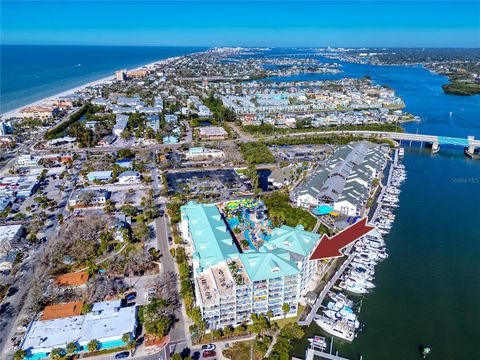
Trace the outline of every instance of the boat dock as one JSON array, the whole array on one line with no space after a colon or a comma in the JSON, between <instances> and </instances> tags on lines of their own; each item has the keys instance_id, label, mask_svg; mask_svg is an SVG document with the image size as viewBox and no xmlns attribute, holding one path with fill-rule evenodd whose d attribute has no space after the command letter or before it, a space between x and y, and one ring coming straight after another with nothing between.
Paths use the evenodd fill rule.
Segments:
<instances>
[{"instance_id":1,"label":"boat dock","mask_svg":"<svg viewBox=\"0 0 480 360\"><path fill-rule=\"evenodd\" d=\"M315 356L323 359L336 360L351 360L334 354L327 353L322 351L316 350L310 347L306 349L305 360L313 360Z\"/></svg>"},{"instance_id":2,"label":"boat dock","mask_svg":"<svg viewBox=\"0 0 480 360\"><path fill-rule=\"evenodd\" d=\"M320 293L315 302L310 312L304 320L299 320L298 323L301 326L309 326L314 319L325 297L328 293L332 287L337 281L352 261L354 256L350 254L334 275L327 283ZM347 249L345 253L349 254L351 249L353 245L350 245Z\"/></svg>"},{"instance_id":3,"label":"boat dock","mask_svg":"<svg viewBox=\"0 0 480 360\"><path fill-rule=\"evenodd\" d=\"M381 191L378 197L377 198L375 210L369 221L372 222L378 217L379 213L382 208L382 199L385 193L386 188L390 186L392 175L394 168L398 166L398 159L399 155L398 153L398 149L395 149L395 151L393 157L393 166L390 166L388 175L386 179L386 183L382 184L383 182L380 183Z\"/></svg>"}]
</instances>

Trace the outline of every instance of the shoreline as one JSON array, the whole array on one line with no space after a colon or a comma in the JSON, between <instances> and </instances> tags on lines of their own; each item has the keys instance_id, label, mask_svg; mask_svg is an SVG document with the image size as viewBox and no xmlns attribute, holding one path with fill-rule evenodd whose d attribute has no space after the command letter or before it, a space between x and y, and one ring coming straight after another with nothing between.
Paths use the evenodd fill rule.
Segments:
<instances>
[{"instance_id":1,"label":"shoreline","mask_svg":"<svg viewBox=\"0 0 480 360\"><path fill-rule=\"evenodd\" d=\"M48 100L53 100L58 99L63 96L71 95L84 89L90 87L110 82L115 80L115 75L113 74L75 87L43 98L14 109L5 112L0 114L0 120L7 120L11 118L19 117L20 110L26 107L35 106L39 106L44 102ZM156 64L161 64L174 59L181 57L182 56L177 56L173 57L169 57L138 66L134 68L128 69L126 71L135 71L147 67L151 67Z\"/></svg>"}]
</instances>

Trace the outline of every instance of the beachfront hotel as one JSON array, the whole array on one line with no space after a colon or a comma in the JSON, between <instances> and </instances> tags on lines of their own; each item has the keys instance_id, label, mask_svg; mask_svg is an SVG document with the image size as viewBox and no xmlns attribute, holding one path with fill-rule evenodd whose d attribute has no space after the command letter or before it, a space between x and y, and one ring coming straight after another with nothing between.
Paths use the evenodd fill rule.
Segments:
<instances>
[{"instance_id":1,"label":"beachfront hotel","mask_svg":"<svg viewBox=\"0 0 480 360\"><path fill-rule=\"evenodd\" d=\"M43 120L52 119L59 112L58 108L51 106L29 106L20 110L20 117L25 118L29 118Z\"/></svg>"},{"instance_id":2,"label":"beachfront hotel","mask_svg":"<svg viewBox=\"0 0 480 360\"><path fill-rule=\"evenodd\" d=\"M299 302L309 287L314 282L318 267L318 261L309 261L308 258L321 237L317 234L305 231L302 226L274 228L269 237L258 249L241 250L228 225L227 220L216 204L199 204L192 202L181 207L181 230L183 237L191 246L196 300L196 305L200 307L204 319L208 324L209 330L222 328L228 325L234 326L244 322L249 322L252 314L272 312L273 318L292 317L296 316ZM290 305L290 311L284 315L282 307L285 303Z\"/></svg>"}]
</instances>

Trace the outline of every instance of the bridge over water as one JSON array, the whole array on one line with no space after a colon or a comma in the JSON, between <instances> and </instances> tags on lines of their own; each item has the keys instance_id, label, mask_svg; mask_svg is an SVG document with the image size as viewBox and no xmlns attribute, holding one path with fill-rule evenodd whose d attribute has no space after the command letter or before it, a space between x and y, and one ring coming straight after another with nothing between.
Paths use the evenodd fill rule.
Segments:
<instances>
[{"instance_id":1,"label":"bridge over water","mask_svg":"<svg viewBox=\"0 0 480 360\"><path fill-rule=\"evenodd\" d=\"M413 141L423 143L428 143L432 145L432 152L437 153L439 150L441 145L447 145L456 146L464 148L467 155L472 157L476 150L480 148L480 140L476 140L473 135L466 138L461 138L441 136L436 135L418 134L398 132L368 131L324 131L322 132L306 132L289 134L288 136L303 136L325 134L333 133L338 134L346 134L357 135L367 137L385 138L398 141Z\"/></svg>"}]
</instances>

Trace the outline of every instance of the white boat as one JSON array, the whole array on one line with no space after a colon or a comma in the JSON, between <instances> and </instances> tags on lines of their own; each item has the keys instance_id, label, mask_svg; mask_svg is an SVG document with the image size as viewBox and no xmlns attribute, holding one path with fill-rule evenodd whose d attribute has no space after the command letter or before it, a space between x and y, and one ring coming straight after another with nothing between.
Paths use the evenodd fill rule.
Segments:
<instances>
[{"instance_id":1,"label":"white boat","mask_svg":"<svg viewBox=\"0 0 480 360\"><path fill-rule=\"evenodd\" d=\"M354 339L355 335L354 327L348 325L346 321L332 320L326 317L322 317L315 320L318 326L326 332L341 339L351 342Z\"/></svg>"},{"instance_id":2,"label":"white boat","mask_svg":"<svg viewBox=\"0 0 480 360\"><path fill-rule=\"evenodd\" d=\"M342 281L341 283L340 281L339 287L348 291L352 293L361 295L364 294L368 293L368 291L366 288L362 287L359 285L354 283L352 284L347 284L347 283Z\"/></svg>"},{"instance_id":3,"label":"white boat","mask_svg":"<svg viewBox=\"0 0 480 360\"><path fill-rule=\"evenodd\" d=\"M319 347L323 350L327 348L327 343L325 338L317 335L316 336L315 334L313 338L307 338L307 340L313 345L311 346Z\"/></svg>"}]
</instances>

